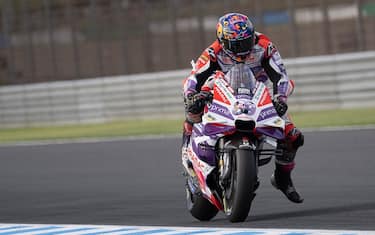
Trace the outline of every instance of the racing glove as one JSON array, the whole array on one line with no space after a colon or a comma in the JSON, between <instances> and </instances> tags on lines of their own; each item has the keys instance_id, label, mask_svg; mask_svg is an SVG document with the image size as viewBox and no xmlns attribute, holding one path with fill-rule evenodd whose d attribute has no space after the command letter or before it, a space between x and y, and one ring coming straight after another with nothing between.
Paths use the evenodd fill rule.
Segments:
<instances>
[{"instance_id":1,"label":"racing glove","mask_svg":"<svg viewBox=\"0 0 375 235\"><path fill-rule=\"evenodd\" d=\"M206 102L210 100L212 96L210 92L200 91L202 92L196 93L191 93L186 96L184 101L185 103L185 107L186 111L192 114L198 114L202 113Z\"/></svg>"},{"instance_id":2,"label":"racing glove","mask_svg":"<svg viewBox=\"0 0 375 235\"><path fill-rule=\"evenodd\" d=\"M279 116L281 117L287 112L288 108L288 106L286 102L286 98L285 98L281 96L277 96L279 97L274 97L276 98L272 101L275 108Z\"/></svg>"}]
</instances>

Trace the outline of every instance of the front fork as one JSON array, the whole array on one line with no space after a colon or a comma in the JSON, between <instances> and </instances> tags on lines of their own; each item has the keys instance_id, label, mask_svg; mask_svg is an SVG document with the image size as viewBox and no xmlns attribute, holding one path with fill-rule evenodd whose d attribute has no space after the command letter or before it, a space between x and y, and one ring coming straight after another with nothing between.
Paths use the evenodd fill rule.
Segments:
<instances>
[{"instance_id":1,"label":"front fork","mask_svg":"<svg viewBox=\"0 0 375 235\"><path fill-rule=\"evenodd\" d=\"M231 142L229 141L225 142L224 138L220 138L218 144L218 151L219 149L218 156L218 167L219 183L222 188L226 187L225 186L225 182L229 179L231 171L231 155L230 157L231 152L228 147Z\"/></svg>"},{"instance_id":2,"label":"front fork","mask_svg":"<svg viewBox=\"0 0 375 235\"><path fill-rule=\"evenodd\" d=\"M234 151L239 148L240 149L250 149L255 152L257 148L255 144L251 142L247 136L243 136L239 143L232 143L232 140L225 140L224 138L220 138L218 141L218 147L219 151L218 156L218 167L219 183L222 189L224 189L226 185L226 184L230 178L232 170L232 164L233 162L231 156L232 151ZM258 160L258 155L257 158Z\"/></svg>"},{"instance_id":3,"label":"front fork","mask_svg":"<svg viewBox=\"0 0 375 235\"><path fill-rule=\"evenodd\" d=\"M220 192L223 206L225 213L232 207L228 205L227 201L231 196L233 192L233 172L235 169L236 162L233 157L232 153L238 149L243 149L254 152L256 158L255 160L258 165L258 155L257 146L246 136L241 136L241 138L227 139L221 137L218 141L218 146L219 153L217 154L218 158L218 171ZM253 190L253 194L255 197L255 192L259 185L259 180L256 178L255 187ZM258 175L258 166L256 169L256 175Z\"/></svg>"}]
</instances>

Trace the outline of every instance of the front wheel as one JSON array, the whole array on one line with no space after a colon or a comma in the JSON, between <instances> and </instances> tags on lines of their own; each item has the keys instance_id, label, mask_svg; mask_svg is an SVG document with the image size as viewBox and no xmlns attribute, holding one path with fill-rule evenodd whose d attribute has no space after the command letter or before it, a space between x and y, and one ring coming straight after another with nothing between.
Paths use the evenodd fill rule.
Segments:
<instances>
[{"instance_id":1,"label":"front wheel","mask_svg":"<svg viewBox=\"0 0 375 235\"><path fill-rule=\"evenodd\" d=\"M198 192L192 193L194 192L191 192L189 187L187 184L186 189L186 191L187 207L192 216L201 221L207 221L215 217L218 212L218 209L205 198L203 197L202 193Z\"/></svg>"},{"instance_id":2,"label":"front wheel","mask_svg":"<svg viewBox=\"0 0 375 235\"><path fill-rule=\"evenodd\" d=\"M242 149L238 149L233 151L231 161L232 169L230 178L225 187L223 200L225 213L228 219L232 222L240 222L244 221L247 217L250 210L251 204L253 199L255 195L254 192L256 188L257 180L257 167L255 154L252 150Z\"/></svg>"}]
</instances>

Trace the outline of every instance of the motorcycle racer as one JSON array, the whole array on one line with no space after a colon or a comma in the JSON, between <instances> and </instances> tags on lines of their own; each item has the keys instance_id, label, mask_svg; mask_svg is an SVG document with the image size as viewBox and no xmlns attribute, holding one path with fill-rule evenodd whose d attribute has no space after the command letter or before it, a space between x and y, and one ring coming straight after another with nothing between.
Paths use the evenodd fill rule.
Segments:
<instances>
[{"instance_id":1,"label":"motorcycle racer","mask_svg":"<svg viewBox=\"0 0 375 235\"><path fill-rule=\"evenodd\" d=\"M275 170L271 177L271 182L274 187L282 191L289 200L296 203L302 203L303 199L296 190L291 179L291 173L295 166L295 158L298 148L304 144L304 136L293 124L287 112L288 107L287 102L288 96L293 92L294 86L293 81L288 78L281 56L277 49L267 36L261 33L256 32L252 23L247 16L239 13L228 13L220 18L217 24L216 29L217 39L206 49L202 53L195 64L189 76L184 80L183 91L185 105L186 117L183 128L183 144L188 144L192 131L193 124L201 122L206 96L201 92L207 89L205 84L214 73L219 70L225 73L236 63L243 63L249 66L254 74L257 80L272 85L273 103L277 112L286 121L285 132L285 140L278 143L278 148L283 149L283 155L276 157L275 164ZM202 157L207 159L215 154L212 150L206 149L201 152L208 155Z\"/></svg>"}]
</instances>

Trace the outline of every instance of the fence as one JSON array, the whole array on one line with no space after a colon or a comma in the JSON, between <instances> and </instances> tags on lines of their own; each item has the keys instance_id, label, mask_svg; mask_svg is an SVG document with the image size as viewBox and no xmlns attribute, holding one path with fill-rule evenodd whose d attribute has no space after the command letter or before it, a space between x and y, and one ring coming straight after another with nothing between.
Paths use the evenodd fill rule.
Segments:
<instances>
[{"instance_id":1,"label":"fence","mask_svg":"<svg viewBox=\"0 0 375 235\"><path fill-rule=\"evenodd\" d=\"M255 22L256 30L267 34L278 47L284 58L289 58L375 50L375 0L220 0L81 0L0 0L0 85L32 83L59 80L67 80L173 70L186 68L192 58L196 58L215 38L215 28L218 18L226 12L236 11L246 14Z\"/></svg>"},{"instance_id":2,"label":"fence","mask_svg":"<svg viewBox=\"0 0 375 235\"><path fill-rule=\"evenodd\" d=\"M174 71L144 74L69 81L63 81L23 85L16 85L0 87L0 123L1 127L18 126L32 126L71 123L103 122L120 119L183 118L183 104L181 95L183 78L188 75L189 70ZM375 51L371 52L344 54L340 55L290 59L285 61L290 78L296 81L296 90L289 100L291 111L297 111L323 109L335 109L357 107L375 107Z\"/></svg>"}]
</instances>

